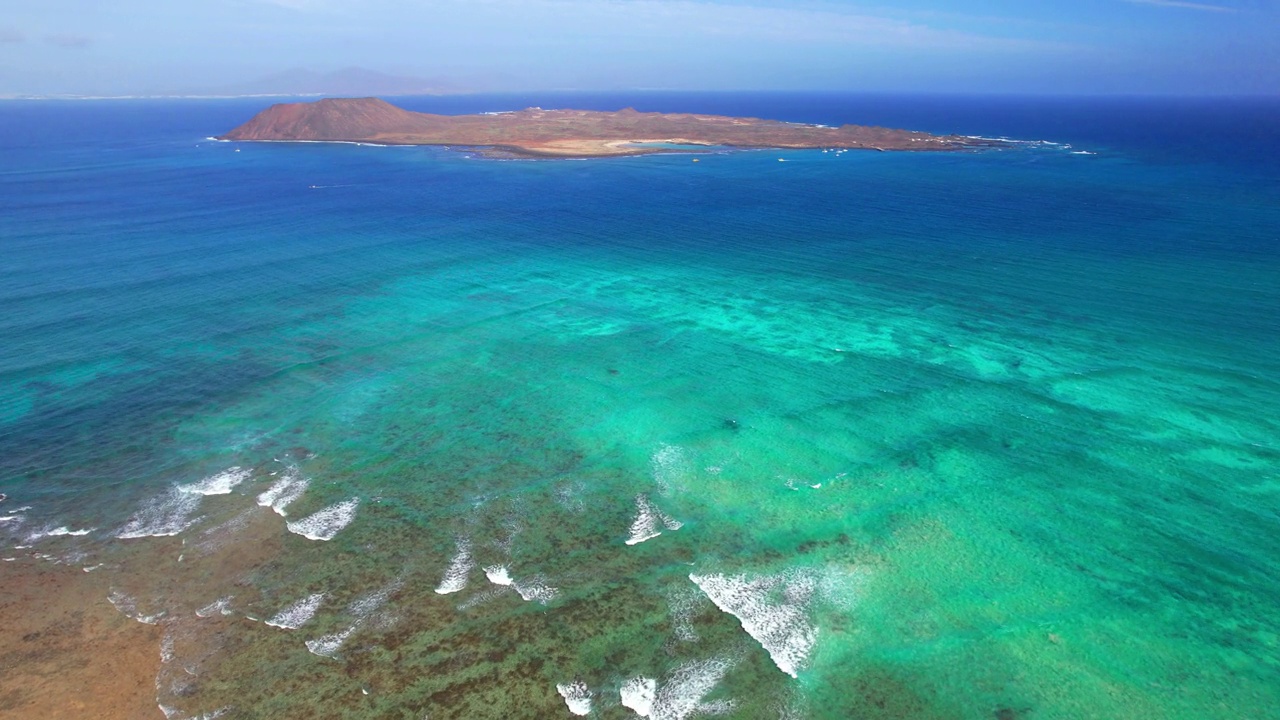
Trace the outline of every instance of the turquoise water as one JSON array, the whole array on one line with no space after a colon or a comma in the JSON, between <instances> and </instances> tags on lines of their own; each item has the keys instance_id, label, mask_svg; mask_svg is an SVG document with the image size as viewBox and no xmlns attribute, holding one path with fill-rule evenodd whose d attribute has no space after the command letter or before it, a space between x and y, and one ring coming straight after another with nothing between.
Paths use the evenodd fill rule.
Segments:
<instances>
[{"instance_id":1,"label":"turquoise water","mask_svg":"<svg viewBox=\"0 0 1280 720\"><path fill-rule=\"evenodd\" d=\"M857 121L1058 142L967 154L749 152L571 161L493 161L437 149L207 142L259 109L253 102L8 103L0 107L7 163L0 172L0 487L7 547L110 574L117 608L166 629L157 704L175 718L227 709L227 717L608 717L879 718L1267 718L1280 700L1280 359L1280 189L1274 104L1096 102L1068 126L1058 101L884 99L779 96L573 97L537 102L734 113L831 124ZM526 98L416 99L425 110L516 110Z\"/></svg>"}]
</instances>

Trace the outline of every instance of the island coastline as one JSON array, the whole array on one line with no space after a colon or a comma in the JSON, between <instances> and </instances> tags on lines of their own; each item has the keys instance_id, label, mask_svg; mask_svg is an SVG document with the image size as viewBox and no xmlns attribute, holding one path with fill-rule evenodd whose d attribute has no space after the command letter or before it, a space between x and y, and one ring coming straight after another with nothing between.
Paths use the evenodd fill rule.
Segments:
<instances>
[{"instance_id":1,"label":"island coastline","mask_svg":"<svg viewBox=\"0 0 1280 720\"><path fill-rule=\"evenodd\" d=\"M804 150L824 149L926 152L952 152L1007 146L1004 141L960 135L937 135L916 131L854 125L832 126L755 118L681 113L649 113L627 108L618 111L548 110L535 107L517 111L468 115L437 115L407 111L376 98L329 98L314 102L276 104L262 111L246 123L215 139L248 142L337 142L389 146L438 146L467 148L484 157L547 159L574 159L635 156L679 152L699 152L694 148Z\"/></svg>"}]
</instances>

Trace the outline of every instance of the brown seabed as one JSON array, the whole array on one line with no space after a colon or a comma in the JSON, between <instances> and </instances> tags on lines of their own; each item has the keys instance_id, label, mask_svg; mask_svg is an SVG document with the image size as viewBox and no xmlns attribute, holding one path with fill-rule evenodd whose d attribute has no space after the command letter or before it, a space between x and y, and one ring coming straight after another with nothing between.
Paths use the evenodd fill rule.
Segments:
<instances>
[{"instance_id":1,"label":"brown seabed","mask_svg":"<svg viewBox=\"0 0 1280 720\"><path fill-rule=\"evenodd\" d=\"M66 720L116 718L164 718L156 702L156 678L161 665L159 651L163 629L125 617L108 602L107 578L70 565L53 565L26 555L0 566L0 720L29 720L40 718Z\"/></svg>"}]
</instances>

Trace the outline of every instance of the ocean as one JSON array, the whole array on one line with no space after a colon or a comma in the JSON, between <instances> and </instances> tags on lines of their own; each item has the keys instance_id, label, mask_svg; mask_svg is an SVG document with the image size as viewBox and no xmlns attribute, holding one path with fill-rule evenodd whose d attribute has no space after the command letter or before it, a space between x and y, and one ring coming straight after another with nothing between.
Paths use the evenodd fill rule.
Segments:
<instances>
[{"instance_id":1,"label":"ocean","mask_svg":"<svg viewBox=\"0 0 1280 720\"><path fill-rule=\"evenodd\" d=\"M1008 149L953 153L742 151L587 160L492 160L459 149L212 142L270 100L0 101L0 555L8 562L101 574L118 611L162 630L156 718L996 718L1265 718L1280 705L1280 100L1256 99L931 97L647 92L392 98L407 109L451 113L561 107L707 112L829 124L856 123L1021 140Z\"/></svg>"}]
</instances>

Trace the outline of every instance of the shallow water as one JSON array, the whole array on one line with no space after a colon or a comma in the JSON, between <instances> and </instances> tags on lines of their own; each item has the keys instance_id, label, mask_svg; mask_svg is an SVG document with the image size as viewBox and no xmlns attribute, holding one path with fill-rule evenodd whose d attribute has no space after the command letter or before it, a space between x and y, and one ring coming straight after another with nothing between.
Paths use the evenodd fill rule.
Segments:
<instances>
[{"instance_id":1,"label":"shallow water","mask_svg":"<svg viewBox=\"0 0 1280 720\"><path fill-rule=\"evenodd\" d=\"M1061 127L1056 101L958 101L953 107L902 98L877 111L918 129L1056 141L997 152L942 154L760 152L579 161L493 161L432 149L206 142L258 109L248 102L4 103L0 108L7 165L0 173L0 492L0 533L53 561L111 572L117 609L167 628L157 702L178 718L227 709L227 717L627 717L680 718L717 712L731 717L892 718L1264 717L1276 706L1280 637L1280 435L1272 408L1280 406L1280 180L1274 134L1239 135L1262 148L1251 155L1221 137L1276 113L1272 105L1175 106L1099 102L1081 128ZM864 119L862 101L792 96L638 97L639 109L717 111L834 124ZM522 108L523 97L415 100L469 111ZM614 97L575 96L562 104L609 106Z\"/></svg>"}]
</instances>

